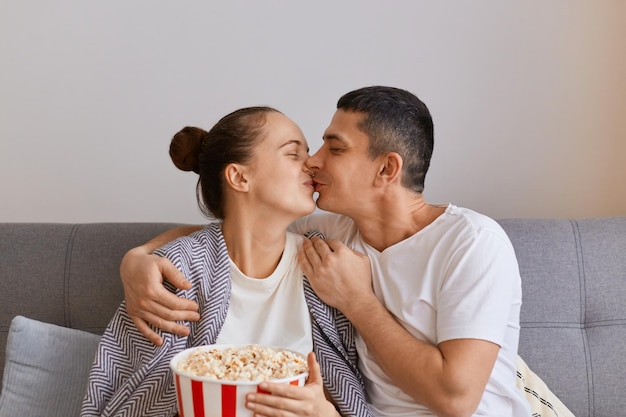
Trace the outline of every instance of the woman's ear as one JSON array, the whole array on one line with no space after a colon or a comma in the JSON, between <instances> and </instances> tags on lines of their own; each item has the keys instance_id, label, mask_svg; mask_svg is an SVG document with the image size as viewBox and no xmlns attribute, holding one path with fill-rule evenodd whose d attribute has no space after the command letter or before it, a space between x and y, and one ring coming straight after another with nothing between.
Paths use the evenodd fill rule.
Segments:
<instances>
[{"instance_id":1,"label":"woman's ear","mask_svg":"<svg viewBox=\"0 0 626 417\"><path fill-rule=\"evenodd\" d=\"M237 191L246 192L249 190L249 183L247 179L247 174L244 166L233 163L227 165L225 169L225 177L227 185L233 189Z\"/></svg>"},{"instance_id":2,"label":"woman's ear","mask_svg":"<svg viewBox=\"0 0 626 417\"><path fill-rule=\"evenodd\" d=\"M400 179L403 163L402 157L398 153L394 152L389 152L381 156L381 164L379 170L377 174L376 181L381 185L388 184Z\"/></svg>"}]
</instances>

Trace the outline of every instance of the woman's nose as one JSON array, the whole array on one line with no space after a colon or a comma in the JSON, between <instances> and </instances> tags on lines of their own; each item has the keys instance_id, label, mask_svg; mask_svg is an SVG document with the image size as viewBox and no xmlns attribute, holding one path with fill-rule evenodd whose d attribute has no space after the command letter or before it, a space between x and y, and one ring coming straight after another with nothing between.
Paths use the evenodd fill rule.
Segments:
<instances>
[{"instance_id":1,"label":"woman's nose","mask_svg":"<svg viewBox=\"0 0 626 417\"><path fill-rule=\"evenodd\" d=\"M303 171L311 177L311 178L314 177L314 171L307 166L306 163L303 166Z\"/></svg>"}]
</instances>

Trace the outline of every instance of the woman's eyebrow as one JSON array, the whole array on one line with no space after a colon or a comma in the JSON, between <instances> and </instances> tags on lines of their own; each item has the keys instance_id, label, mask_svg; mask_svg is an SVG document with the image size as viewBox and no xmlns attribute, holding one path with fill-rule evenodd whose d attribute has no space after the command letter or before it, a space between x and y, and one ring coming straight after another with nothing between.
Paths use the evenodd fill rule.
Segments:
<instances>
[{"instance_id":1,"label":"woman's eyebrow","mask_svg":"<svg viewBox=\"0 0 626 417\"><path fill-rule=\"evenodd\" d=\"M293 139L287 141L281 145L280 144L279 149L290 145L292 144L296 144L298 146L304 146L304 144L301 140ZM308 147L307 145L307 149L308 151Z\"/></svg>"}]
</instances>

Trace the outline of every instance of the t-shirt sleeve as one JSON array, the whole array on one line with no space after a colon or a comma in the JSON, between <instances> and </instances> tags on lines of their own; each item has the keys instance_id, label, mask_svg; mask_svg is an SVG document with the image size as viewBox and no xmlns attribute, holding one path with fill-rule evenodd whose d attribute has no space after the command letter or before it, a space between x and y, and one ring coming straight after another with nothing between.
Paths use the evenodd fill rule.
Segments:
<instances>
[{"instance_id":1,"label":"t-shirt sleeve","mask_svg":"<svg viewBox=\"0 0 626 417\"><path fill-rule=\"evenodd\" d=\"M294 222L287 228L291 232L302 235L308 235L312 232L318 232L327 238L332 239L337 239L346 243L349 241L356 231L356 227L353 221L347 217L333 213L321 211L317 211Z\"/></svg>"},{"instance_id":2,"label":"t-shirt sleeve","mask_svg":"<svg viewBox=\"0 0 626 417\"><path fill-rule=\"evenodd\" d=\"M444 271L444 279L437 298L437 308L438 312L437 325L438 342L461 338L470 338L487 340L502 346L509 321L512 317L512 312L521 305L521 281L516 257L512 246L506 237L489 230L480 230L475 235L462 241L454 250Z\"/></svg>"}]
</instances>

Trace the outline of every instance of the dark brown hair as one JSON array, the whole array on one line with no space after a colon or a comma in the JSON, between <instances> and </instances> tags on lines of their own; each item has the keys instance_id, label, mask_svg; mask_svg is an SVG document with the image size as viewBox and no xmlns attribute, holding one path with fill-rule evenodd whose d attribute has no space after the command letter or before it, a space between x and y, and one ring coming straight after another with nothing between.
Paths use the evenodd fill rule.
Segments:
<instances>
[{"instance_id":1,"label":"dark brown hair","mask_svg":"<svg viewBox=\"0 0 626 417\"><path fill-rule=\"evenodd\" d=\"M352 91L338 99L337 108L343 110L364 113L365 116L358 126L369 138L369 145L368 149L370 157L374 158L387 152L396 152L403 158L403 186L419 193L423 193L426 174L429 168L434 146L434 131L432 117L426 105L417 97L408 91L392 87L380 86L371 86Z\"/></svg>"},{"instance_id":2,"label":"dark brown hair","mask_svg":"<svg viewBox=\"0 0 626 417\"><path fill-rule=\"evenodd\" d=\"M200 128L187 126L173 136L170 146L169 154L176 167L184 171L192 171L200 175L196 189L198 203L203 214L210 218L224 219L223 197L224 171L226 166L231 163L248 163L252 156L254 148L262 138L262 129L266 121L266 114L279 111L270 107L259 106L239 109L221 118L208 132Z\"/></svg>"}]
</instances>

